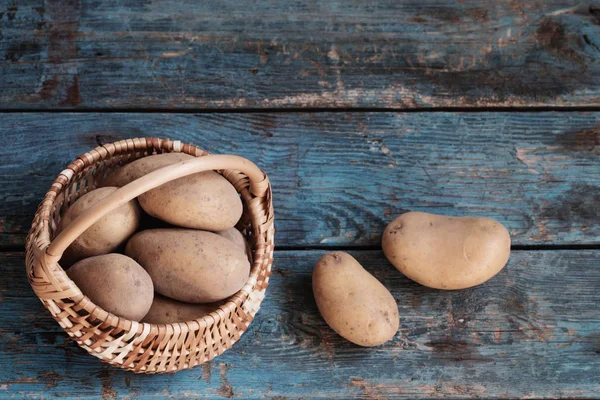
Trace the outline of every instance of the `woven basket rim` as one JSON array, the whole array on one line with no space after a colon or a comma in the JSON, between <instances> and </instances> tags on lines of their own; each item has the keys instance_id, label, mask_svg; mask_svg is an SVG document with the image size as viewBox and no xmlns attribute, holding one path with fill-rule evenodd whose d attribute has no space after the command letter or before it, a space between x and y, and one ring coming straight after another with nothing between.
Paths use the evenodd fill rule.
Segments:
<instances>
[{"instance_id":1,"label":"woven basket rim","mask_svg":"<svg viewBox=\"0 0 600 400\"><path fill-rule=\"evenodd\" d=\"M262 238L251 242L250 247L256 250L255 246L261 246L261 253L253 259L249 279L242 289L228 298L215 310L197 319L166 324L154 324L129 320L111 313L94 303L82 293L61 267L58 258L53 266L48 266L49 276L42 276L42 282L56 280L59 284L72 289L67 294L84 296L80 303L85 310L94 309L88 314L92 319L119 330L135 332L132 335L141 334L150 328L150 334L160 335L165 332L196 332L222 323L246 303L253 292L260 292L256 306L257 311L267 286L273 260L274 240L273 211L271 189L267 175L263 172L265 179L264 185L265 189L262 197L250 192L248 186L248 178L238 171L217 170L231 182L240 194L249 215L255 218L257 212L264 213L262 226L251 226L253 239ZM27 273L29 281L37 295L59 323L60 310L53 310L53 299L40 296L38 277L35 272L40 270L39 264L43 259L43 254L51 241L51 228L52 216L58 201L67 202L65 193L73 183L79 184L83 173L91 170L116 156L133 155L124 165L137 159L166 152L183 152L200 158L211 154L191 144L182 145L180 141L156 138L137 138L119 141L99 146L79 156L55 179L35 214L31 229L26 240L27 258ZM250 198L253 202L252 207L247 203ZM246 330L247 326L240 332L240 336ZM61 322L62 327L73 337ZM170 371L151 371L155 372L172 372ZM260 207L253 207L256 202Z\"/></svg>"}]
</instances>

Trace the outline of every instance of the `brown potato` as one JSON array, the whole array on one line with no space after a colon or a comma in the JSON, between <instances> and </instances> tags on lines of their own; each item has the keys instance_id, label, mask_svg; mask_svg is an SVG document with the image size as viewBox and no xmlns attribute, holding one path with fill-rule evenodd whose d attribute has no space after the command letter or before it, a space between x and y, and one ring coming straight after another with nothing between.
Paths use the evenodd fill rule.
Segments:
<instances>
[{"instance_id":1,"label":"brown potato","mask_svg":"<svg viewBox=\"0 0 600 400\"><path fill-rule=\"evenodd\" d=\"M132 200L109 213L96 222L75 240L66 250L61 261L66 266L84 258L113 252L126 241L138 229L140 218L140 211L136 201ZM59 232L65 228L86 210L90 208L112 193L116 191L117 187L105 187L96 189L85 194L74 203L65 213L59 223Z\"/></svg>"},{"instance_id":2,"label":"brown potato","mask_svg":"<svg viewBox=\"0 0 600 400\"><path fill-rule=\"evenodd\" d=\"M218 309L223 302L203 304L193 304L177 301L161 295L155 294L153 303L150 309L142 321L154 324L165 324L183 322L194 320L202 317Z\"/></svg>"},{"instance_id":3,"label":"brown potato","mask_svg":"<svg viewBox=\"0 0 600 400\"><path fill-rule=\"evenodd\" d=\"M214 231L224 230L235 226L242 214L243 208L241 200L234 187L224 177L213 171L206 171L169 182L139 196L140 205L150 215L177 226Z\"/></svg>"},{"instance_id":4,"label":"brown potato","mask_svg":"<svg viewBox=\"0 0 600 400\"><path fill-rule=\"evenodd\" d=\"M121 254L112 253L88 258L75 263L67 272L68 275L80 289L91 301L105 310L123 318L139 321L146 315L152 305L154 294L153 283L147 272L137 263L133 259Z\"/></svg>"},{"instance_id":5,"label":"brown potato","mask_svg":"<svg viewBox=\"0 0 600 400\"><path fill-rule=\"evenodd\" d=\"M217 232L216 233L221 236L228 239L232 242L237 246L243 249L245 253L248 257L251 262L252 256L250 247L244 236L238 229L234 228L229 228L229 229Z\"/></svg>"},{"instance_id":6,"label":"brown potato","mask_svg":"<svg viewBox=\"0 0 600 400\"><path fill-rule=\"evenodd\" d=\"M399 327L399 318L397 305L391 293L374 277L361 266L351 255L341 252L332 252L324 255L316 264L312 276L312 283L314 295L319 311L329 326L340 335L346 339L361 346L376 346L384 343L394 337Z\"/></svg>"},{"instance_id":7,"label":"brown potato","mask_svg":"<svg viewBox=\"0 0 600 400\"><path fill-rule=\"evenodd\" d=\"M234 226L241 217L243 209L242 203L238 193L228 180L214 171L205 171L172 181L139 196L138 200L141 206L148 214L171 224L183 227L215 231L225 230ZM164 153L139 159L116 170L107 177L104 185L122 186L148 173L171 164L195 158L185 153Z\"/></svg>"},{"instance_id":8,"label":"brown potato","mask_svg":"<svg viewBox=\"0 0 600 400\"><path fill-rule=\"evenodd\" d=\"M187 229L150 229L135 234L127 243L126 254L138 261L148 272L152 278L157 292L173 299L190 303L209 303L224 299L238 292L248 280L250 269L250 264L242 249L234 245L228 240L214 233Z\"/></svg>"},{"instance_id":9,"label":"brown potato","mask_svg":"<svg viewBox=\"0 0 600 400\"><path fill-rule=\"evenodd\" d=\"M452 217L419 212L409 212L397 218L387 226L383 234L382 245L385 256L397 269L409 278L428 287L451 290L467 288L481 284L496 275L506 264L510 254L511 238L506 228L497 221L487 218L465 217Z\"/></svg>"},{"instance_id":10,"label":"brown potato","mask_svg":"<svg viewBox=\"0 0 600 400\"><path fill-rule=\"evenodd\" d=\"M138 159L117 169L108 175L102 186L112 186L121 187L159 168L186 160L193 159L194 157L185 153L172 152L174 153L166 153L149 156Z\"/></svg>"}]
</instances>

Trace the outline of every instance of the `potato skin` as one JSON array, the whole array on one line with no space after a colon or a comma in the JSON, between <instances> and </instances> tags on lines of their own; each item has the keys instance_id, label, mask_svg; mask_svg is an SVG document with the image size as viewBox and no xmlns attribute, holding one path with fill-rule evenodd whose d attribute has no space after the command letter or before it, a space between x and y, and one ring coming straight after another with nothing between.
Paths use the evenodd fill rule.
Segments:
<instances>
[{"instance_id":1,"label":"potato skin","mask_svg":"<svg viewBox=\"0 0 600 400\"><path fill-rule=\"evenodd\" d=\"M112 186L121 187L157 169L179 162L186 160L193 159L194 157L185 153L172 152L174 153L166 153L149 156L138 159L130 163L118 168L107 176L106 180L104 181L103 186Z\"/></svg>"},{"instance_id":2,"label":"potato skin","mask_svg":"<svg viewBox=\"0 0 600 400\"><path fill-rule=\"evenodd\" d=\"M382 247L387 259L401 272L409 278L419 283L432 288L451 290L468 288L481 284L496 275L506 264L510 254L511 238L506 228L497 221L487 218L465 217L452 217L419 212L409 212L398 217L387 226L382 236Z\"/></svg>"},{"instance_id":3,"label":"potato skin","mask_svg":"<svg viewBox=\"0 0 600 400\"><path fill-rule=\"evenodd\" d=\"M358 345L368 347L383 344L394 337L399 327L399 318L397 305L391 293L374 277L363 268L351 255L341 252L333 252L323 255L315 265L312 276L313 291L319 311L329 326L340 335L346 339Z\"/></svg>"},{"instance_id":4,"label":"potato skin","mask_svg":"<svg viewBox=\"0 0 600 400\"><path fill-rule=\"evenodd\" d=\"M248 257L252 263L252 255L250 247L244 236L240 231L235 228L230 228L225 230L217 232L216 233L224 238L228 239L236 245L243 249L245 253Z\"/></svg>"},{"instance_id":5,"label":"potato skin","mask_svg":"<svg viewBox=\"0 0 600 400\"><path fill-rule=\"evenodd\" d=\"M193 304L182 302L163 296L159 294L155 294L153 303L148 312L142 321L154 324L165 324L191 321L202 317L218 309L223 302L210 303L206 304Z\"/></svg>"},{"instance_id":6,"label":"potato skin","mask_svg":"<svg viewBox=\"0 0 600 400\"><path fill-rule=\"evenodd\" d=\"M242 214L243 208L241 200L237 192L231 183L221 175L213 171L205 171L172 181L139 196L138 200L142 208L150 215L171 224L182 227L215 231L221 231L235 226ZM196 158L184 153L163 153L142 158L125 165L109 175L103 185L123 186L142 176L162 167L183 161Z\"/></svg>"},{"instance_id":7,"label":"potato skin","mask_svg":"<svg viewBox=\"0 0 600 400\"><path fill-rule=\"evenodd\" d=\"M127 256L115 253L87 258L76 263L67 271L68 275L88 298L103 309L120 317L136 321L140 321L146 314L152 305L154 294L153 282L147 272L136 262Z\"/></svg>"},{"instance_id":8,"label":"potato skin","mask_svg":"<svg viewBox=\"0 0 600 400\"><path fill-rule=\"evenodd\" d=\"M132 200L103 217L95 223L77 238L64 253L61 264L66 266L84 258L113 252L126 241L139 227L141 213L136 200ZM80 197L65 213L59 223L59 232L65 228L86 210L90 208L112 193L116 191L117 187L102 187L89 192Z\"/></svg>"},{"instance_id":9,"label":"potato skin","mask_svg":"<svg viewBox=\"0 0 600 400\"><path fill-rule=\"evenodd\" d=\"M189 303L209 303L224 299L238 292L248 280L250 269L250 264L242 249L232 244L229 240L210 232L187 229L150 229L135 234L126 245L126 254L141 264L152 278L157 292L170 298Z\"/></svg>"},{"instance_id":10,"label":"potato skin","mask_svg":"<svg viewBox=\"0 0 600 400\"><path fill-rule=\"evenodd\" d=\"M182 227L215 231L220 231L233 227L239 220L242 214L243 208L241 200L236 190L224 177L213 171L206 171L177 179L164 184L139 196L138 200L141 206L149 215L174 225Z\"/></svg>"}]
</instances>

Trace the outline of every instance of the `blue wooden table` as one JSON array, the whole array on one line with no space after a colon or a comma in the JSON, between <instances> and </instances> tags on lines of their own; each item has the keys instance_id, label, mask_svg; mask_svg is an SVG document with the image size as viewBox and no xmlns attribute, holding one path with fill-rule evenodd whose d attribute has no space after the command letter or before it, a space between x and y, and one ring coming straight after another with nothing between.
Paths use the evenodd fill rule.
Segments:
<instances>
[{"instance_id":1,"label":"blue wooden table","mask_svg":"<svg viewBox=\"0 0 600 400\"><path fill-rule=\"evenodd\" d=\"M557 0L473 1L290 1L272 2L151 0L0 0L0 398L44 397L103 398L596 398L600 397L600 3ZM24 264L24 240L37 206L53 179L70 160L99 144L140 136L172 137L213 152L241 154L266 170L273 184L277 234L274 270L265 301L250 329L234 347L208 364L171 375L142 376L110 368L77 347L51 318L28 286ZM476 288L450 292L427 289L403 277L385 260L380 249L380 235L387 223L407 210L493 217L509 228L514 243L509 264L498 276ZM361 348L344 341L327 326L318 313L311 290L311 268L324 251L347 250L389 288L398 304L402 326L393 340L378 348Z\"/></svg>"}]
</instances>

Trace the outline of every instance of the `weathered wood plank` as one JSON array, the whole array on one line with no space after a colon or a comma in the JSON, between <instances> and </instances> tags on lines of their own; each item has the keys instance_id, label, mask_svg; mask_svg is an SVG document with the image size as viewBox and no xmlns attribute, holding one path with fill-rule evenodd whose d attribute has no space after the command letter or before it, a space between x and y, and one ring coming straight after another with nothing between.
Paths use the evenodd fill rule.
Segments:
<instances>
[{"instance_id":1,"label":"weathered wood plank","mask_svg":"<svg viewBox=\"0 0 600 400\"><path fill-rule=\"evenodd\" d=\"M499 275L480 287L452 292L427 289L406 279L391 266L378 251L353 252L359 261L388 287L398 302L402 328L392 341L378 348L361 348L346 342L329 329L319 315L312 296L310 272L321 251L276 252L274 274L262 308L250 329L234 347L207 365L167 376L139 376L105 366L71 342L44 310L29 288L26 280L22 253L0 254L0 397L53 396L155 397L316 398L501 398L512 397L551 398L593 398L600 392L600 251L514 251L507 267Z\"/></svg>"},{"instance_id":2,"label":"weathered wood plank","mask_svg":"<svg viewBox=\"0 0 600 400\"><path fill-rule=\"evenodd\" d=\"M1 115L0 136L7 145L0 148L0 245L21 245L35 210L54 177L76 156L102 143L124 138L146 136L172 137L218 153L234 153L246 156L267 171L273 183L276 214L277 245L289 247L354 245L377 246L384 226L407 209L454 215L478 215L496 218L508 227L516 245L543 244L598 244L600 239L600 113L407 113L219 114L36 114L10 113Z\"/></svg>"},{"instance_id":3,"label":"weathered wood plank","mask_svg":"<svg viewBox=\"0 0 600 400\"><path fill-rule=\"evenodd\" d=\"M515 0L508 3L490 0L438 1L320 2L305 1L260 3L252 1L184 2L173 0L157 2L146 0L119 1L41 0L0 0L0 74L3 78L0 108L223 108L378 107L391 108L509 106L600 106L600 9L598 5L562 0Z\"/></svg>"}]
</instances>

